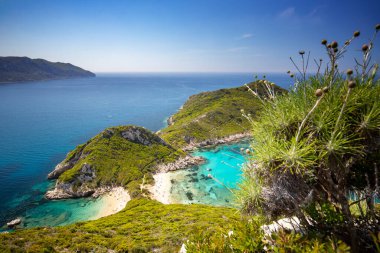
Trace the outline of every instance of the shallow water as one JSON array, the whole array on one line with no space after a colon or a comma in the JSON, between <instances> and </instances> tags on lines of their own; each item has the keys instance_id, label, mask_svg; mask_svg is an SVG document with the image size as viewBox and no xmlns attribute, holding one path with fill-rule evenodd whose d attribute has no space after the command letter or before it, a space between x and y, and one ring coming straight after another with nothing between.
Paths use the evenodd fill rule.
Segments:
<instances>
[{"instance_id":1,"label":"shallow water","mask_svg":"<svg viewBox=\"0 0 380 253\"><path fill-rule=\"evenodd\" d=\"M184 170L173 172L171 175L172 188L171 189L171 201L178 203L198 203L214 205L229 206L234 206L234 195L231 191L237 189L242 174L241 167L246 161L246 157L240 149L244 149L249 148L249 141L242 141L242 142L226 145L221 145L216 147L204 149L200 149L192 153L195 156L200 156L206 159L206 163ZM210 179L209 175L213 176Z\"/></svg>"}]
</instances>

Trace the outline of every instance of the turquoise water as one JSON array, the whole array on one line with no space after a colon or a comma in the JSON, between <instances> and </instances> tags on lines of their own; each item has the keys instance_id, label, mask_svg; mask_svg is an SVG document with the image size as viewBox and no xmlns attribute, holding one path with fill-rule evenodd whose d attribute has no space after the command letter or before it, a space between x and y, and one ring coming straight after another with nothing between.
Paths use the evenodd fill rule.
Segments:
<instances>
[{"instance_id":1,"label":"turquoise water","mask_svg":"<svg viewBox=\"0 0 380 253\"><path fill-rule=\"evenodd\" d=\"M165 126L165 119L177 111L189 96L200 92L238 86L252 80L252 74L136 74L108 75L104 74L94 78L47 81L0 85L0 214L0 227L8 221L17 217L24 217L26 226L47 225L60 225L91 218L101 204L101 200L93 201L86 199L63 201L47 201L43 196L47 189L53 186L54 182L47 182L46 176L75 146L84 142L107 127L119 125L132 124L143 126L155 132ZM284 74L266 74L269 79L287 88L291 80Z\"/></svg>"},{"instance_id":2,"label":"turquoise water","mask_svg":"<svg viewBox=\"0 0 380 253\"><path fill-rule=\"evenodd\" d=\"M204 149L200 149L192 153L195 156L200 156L206 159L206 163L184 170L173 172L171 176L172 187L171 190L171 197L174 202L181 203L198 203L215 205L230 206L234 205L234 194L230 191L236 189L241 179L241 167L246 161L245 153L240 150L242 147L244 150L250 146L248 140L230 145L222 145L212 148ZM210 179L209 175L213 176Z\"/></svg>"}]
</instances>

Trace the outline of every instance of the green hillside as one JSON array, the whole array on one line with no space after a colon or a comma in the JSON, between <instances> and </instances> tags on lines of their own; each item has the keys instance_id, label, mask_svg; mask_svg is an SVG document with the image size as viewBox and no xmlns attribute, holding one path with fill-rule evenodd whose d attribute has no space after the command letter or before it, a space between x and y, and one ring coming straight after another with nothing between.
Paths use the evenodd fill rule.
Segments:
<instances>
[{"instance_id":1,"label":"green hillside","mask_svg":"<svg viewBox=\"0 0 380 253\"><path fill-rule=\"evenodd\" d=\"M0 252L154 252L178 252L182 244L189 236L200 231L220 229L227 231L232 222L239 219L239 214L233 209L207 206L203 205L165 205L158 202L146 199L134 199L129 202L124 210L118 213L98 220L78 223L62 227L25 229L7 234L0 234Z\"/></svg>"},{"instance_id":2,"label":"green hillside","mask_svg":"<svg viewBox=\"0 0 380 253\"><path fill-rule=\"evenodd\" d=\"M236 88L222 89L209 92L204 92L191 96L184 105L183 108L173 115L171 119L172 123L160 132L160 136L171 145L182 148L192 142L201 142L206 140L224 137L235 134L247 132L251 132L251 125L249 121L242 116L241 108L248 115L255 116L259 107L260 101L248 91L247 87L242 86ZM266 93L262 84L263 81L257 81L249 84L249 87L265 97ZM274 92L281 93L285 91L274 84Z\"/></svg>"},{"instance_id":3,"label":"green hillside","mask_svg":"<svg viewBox=\"0 0 380 253\"><path fill-rule=\"evenodd\" d=\"M138 195L140 185L144 176L149 180L151 173L155 171L155 166L159 164L172 162L184 154L184 153L173 148L153 133L141 127L129 126L121 126L108 128L84 144L80 145L74 150L68 154L65 160L58 165L54 171L49 174L49 179L58 178L56 187L64 197L78 197L89 196L94 192L96 188L103 186L123 186L127 188L132 196Z\"/></svg>"}]
</instances>

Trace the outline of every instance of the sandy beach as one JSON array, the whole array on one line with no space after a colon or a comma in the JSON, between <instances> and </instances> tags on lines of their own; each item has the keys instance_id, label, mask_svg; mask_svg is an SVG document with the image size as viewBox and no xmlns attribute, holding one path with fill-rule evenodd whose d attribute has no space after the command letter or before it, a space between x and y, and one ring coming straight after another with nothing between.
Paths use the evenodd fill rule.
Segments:
<instances>
[{"instance_id":1,"label":"sandy beach","mask_svg":"<svg viewBox=\"0 0 380 253\"><path fill-rule=\"evenodd\" d=\"M164 204L171 204L172 202L170 197L171 185L171 181L170 183L171 178L170 173L166 173L163 172L153 175L154 181L155 179L155 184L148 189L151 193L153 198L160 202Z\"/></svg>"},{"instance_id":2,"label":"sandy beach","mask_svg":"<svg viewBox=\"0 0 380 253\"><path fill-rule=\"evenodd\" d=\"M101 201L104 203L98 213L93 219L97 219L103 217L113 214L114 214L120 211L126 206L127 202L131 199L130 196L127 191L122 187L115 187L110 191L106 193L101 197Z\"/></svg>"}]
</instances>

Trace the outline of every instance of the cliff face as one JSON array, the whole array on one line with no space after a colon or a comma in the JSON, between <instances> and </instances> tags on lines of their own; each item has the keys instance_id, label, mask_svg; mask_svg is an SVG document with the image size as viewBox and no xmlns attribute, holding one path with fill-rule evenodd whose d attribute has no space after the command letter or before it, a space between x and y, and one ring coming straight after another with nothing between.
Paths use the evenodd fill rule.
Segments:
<instances>
[{"instance_id":1,"label":"cliff face","mask_svg":"<svg viewBox=\"0 0 380 253\"><path fill-rule=\"evenodd\" d=\"M62 79L82 77L94 77L96 74L73 65L69 63L51 62L47 61L43 59L31 59L27 57L0 57L0 83L6 83L26 81L48 80L55 79Z\"/></svg>"},{"instance_id":2,"label":"cliff face","mask_svg":"<svg viewBox=\"0 0 380 253\"><path fill-rule=\"evenodd\" d=\"M159 165L168 163L172 163L185 154L173 148L155 134L141 127L131 126L121 126L109 128L105 130L84 144L80 145L74 150L67 155L66 159L56 166L54 170L48 175L48 179L57 179L56 185L54 190L47 192L46 197L50 199L71 198L91 196L98 189L105 186L122 186L129 189L133 197L133 193L138 194L139 186L143 177L151 178L151 173L155 172Z\"/></svg>"}]
</instances>

